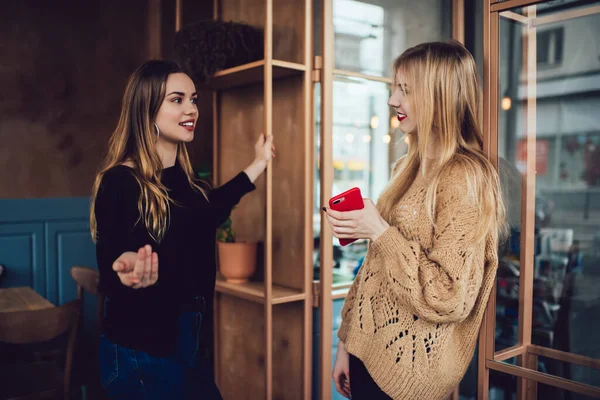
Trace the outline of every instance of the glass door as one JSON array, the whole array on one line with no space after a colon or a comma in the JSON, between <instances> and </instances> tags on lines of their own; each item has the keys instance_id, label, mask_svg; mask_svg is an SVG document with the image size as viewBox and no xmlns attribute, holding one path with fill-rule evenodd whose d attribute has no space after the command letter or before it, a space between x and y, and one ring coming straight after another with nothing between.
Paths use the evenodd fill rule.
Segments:
<instances>
[{"instance_id":1,"label":"glass door","mask_svg":"<svg viewBox=\"0 0 600 400\"><path fill-rule=\"evenodd\" d=\"M489 305L480 340L479 399L586 399L600 397L600 343L597 339L600 321L600 1L537 1L487 2L484 12L486 68L485 107L488 152L498 165L508 212L510 236L501 248L496 291Z\"/></svg>"}]
</instances>

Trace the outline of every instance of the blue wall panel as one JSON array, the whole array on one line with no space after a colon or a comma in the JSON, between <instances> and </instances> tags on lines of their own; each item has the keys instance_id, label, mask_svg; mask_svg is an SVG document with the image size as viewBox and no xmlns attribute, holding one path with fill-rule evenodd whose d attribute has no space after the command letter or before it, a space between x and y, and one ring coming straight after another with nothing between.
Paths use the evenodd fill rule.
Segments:
<instances>
[{"instance_id":1,"label":"blue wall panel","mask_svg":"<svg viewBox=\"0 0 600 400\"><path fill-rule=\"evenodd\" d=\"M2 223L0 220L0 264L5 265L8 269L5 277L0 282L0 287L17 286L27 286L31 287L44 297L46 294L46 275L44 267L44 234L43 223L29 222L16 222Z\"/></svg>"},{"instance_id":2,"label":"blue wall panel","mask_svg":"<svg viewBox=\"0 0 600 400\"><path fill-rule=\"evenodd\" d=\"M48 279L49 282L56 282L56 286L48 290L48 294L52 293L52 298L54 303L63 304L71 300L76 297L76 285L70 276L70 268L75 265L88 266L96 266L94 243L90 240L89 223L86 221L70 221L66 222L58 221L54 221L46 224L46 247L48 251L46 268L48 276L55 275L52 279Z\"/></svg>"},{"instance_id":3,"label":"blue wall panel","mask_svg":"<svg viewBox=\"0 0 600 400\"><path fill-rule=\"evenodd\" d=\"M95 247L90 237L88 217L89 209L89 200L86 196L77 198L25 199L0 200L0 263L6 266L7 274L0 282L0 287L29 286L54 304L62 304L76 298L76 286L70 275L70 266L77 265L96 267Z\"/></svg>"}]
</instances>

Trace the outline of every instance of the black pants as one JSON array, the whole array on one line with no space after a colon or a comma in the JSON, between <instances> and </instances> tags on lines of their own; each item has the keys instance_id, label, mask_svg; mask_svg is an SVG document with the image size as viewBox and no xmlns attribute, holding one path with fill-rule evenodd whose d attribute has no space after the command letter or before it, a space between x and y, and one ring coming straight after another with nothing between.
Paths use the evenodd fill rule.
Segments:
<instances>
[{"instance_id":1,"label":"black pants","mask_svg":"<svg viewBox=\"0 0 600 400\"><path fill-rule=\"evenodd\" d=\"M353 400L391 400L391 398L380 389L370 375L368 371L360 359L350 354L350 363L349 367L351 394Z\"/></svg>"}]
</instances>

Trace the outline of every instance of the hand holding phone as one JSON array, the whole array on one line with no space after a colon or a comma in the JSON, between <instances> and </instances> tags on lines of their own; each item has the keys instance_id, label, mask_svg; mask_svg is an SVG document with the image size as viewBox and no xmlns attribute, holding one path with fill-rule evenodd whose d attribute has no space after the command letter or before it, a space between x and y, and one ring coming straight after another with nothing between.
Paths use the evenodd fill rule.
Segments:
<instances>
[{"instance_id":1,"label":"hand holding phone","mask_svg":"<svg viewBox=\"0 0 600 400\"><path fill-rule=\"evenodd\" d=\"M350 211L359 210L364 208L364 204L362 195L360 189L357 187L355 187L333 197L329 201L329 208L335 211L344 212ZM358 239L339 239L340 245L345 246L357 240Z\"/></svg>"}]
</instances>

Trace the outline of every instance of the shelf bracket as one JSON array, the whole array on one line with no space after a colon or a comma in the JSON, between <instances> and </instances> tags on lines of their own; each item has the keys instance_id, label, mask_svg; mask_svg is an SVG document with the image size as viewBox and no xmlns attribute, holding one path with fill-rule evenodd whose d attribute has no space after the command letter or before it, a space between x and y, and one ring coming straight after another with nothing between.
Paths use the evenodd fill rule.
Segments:
<instances>
[{"instance_id":1,"label":"shelf bracket","mask_svg":"<svg viewBox=\"0 0 600 400\"><path fill-rule=\"evenodd\" d=\"M318 282L313 282L312 289L312 304L313 308L317 308L319 307L320 299L320 291L321 283L317 281Z\"/></svg>"},{"instance_id":2,"label":"shelf bracket","mask_svg":"<svg viewBox=\"0 0 600 400\"><path fill-rule=\"evenodd\" d=\"M312 81L315 82L321 82L322 62L322 56L314 56L313 64L314 68L312 71Z\"/></svg>"}]
</instances>

